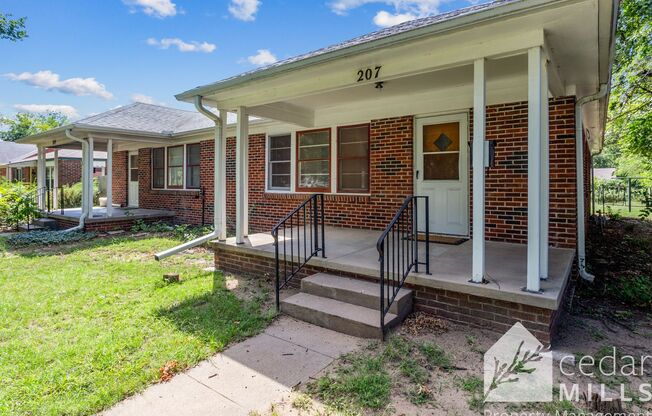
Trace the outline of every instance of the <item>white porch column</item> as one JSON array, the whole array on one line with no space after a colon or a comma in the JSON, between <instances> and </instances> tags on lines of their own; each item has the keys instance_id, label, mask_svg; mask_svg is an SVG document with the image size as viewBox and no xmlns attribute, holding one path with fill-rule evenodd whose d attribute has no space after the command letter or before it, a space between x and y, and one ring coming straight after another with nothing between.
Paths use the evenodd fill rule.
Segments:
<instances>
[{"instance_id":1,"label":"white porch column","mask_svg":"<svg viewBox=\"0 0 652 416\"><path fill-rule=\"evenodd\" d=\"M113 143L112 139L108 139L107 144L107 154L105 174L106 174L106 188L107 186L106 195L107 200L106 203L106 211L108 217L112 217L113 213L112 179L113 171L112 167L113 151Z\"/></svg>"},{"instance_id":2,"label":"white porch column","mask_svg":"<svg viewBox=\"0 0 652 416\"><path fill-rule=\"evenodd\" d=\"M226 110L219 110L219 116L221 120L221 127L216 138L214 150L215 174L214 180L216 185L215 187L214 204L215 224L217 224L216 232L219 240L226 240L227 233L226 214L226 136L227 118L228 114Z\"/></svg>"},{"instance_id":3,"label":"white porch column","mask_svg":"<svg viewBox=\"0 0 652 416\"><path fill-rule=\"evenodd\" d=\"M549 137L549 122L548 99L548 84L547 59L543 58L541 65L541 133L540 151L541 159L541 197L540 248L540 278L544 280L548 278L549 231Z\"/></svg>"},{"instance_id":4,"label":"white porch column","mask_svg":"<svg viewBox=\"0 0 652 416\"><path fill-rule=\"evenodd\" d=\"M87 167L87 181L86 185L87 191L87 198L86 202L87 206L88 218L93 218L93 198L94 194L93 189L93 177L94 155L94 140L92 136L88 136L88 148L87 152L88 156Z\"/></svg>"},{"instance_id":5,"label":"white porch column","mask_svg":"<svg viewBox=\"0 0 652 416\"><path fill-rule=\"evenodd\" d=\"M247 184L248 132L248 116L245 107L238 107L237 112L236 143L236 243L240 244L244 243L244 237L248 235L248 188Z\"/></svg>"},{"instance_id":6,"label":"white porch column","mask_svg":"<svg viewBox=\"0 0 652 416\"><path fill-rule=\"evenodd\" d=\"M53 185L53 194L52 192L53 209L58 209L59 197L60 194L58 190L59 186L59 153L58 149L54 150L53 161L54 161L53 170L53 179L52 177Z\"/></svg>"},{"instance_id":7,"label":"white porch column","mask_svg":"<svg viewBox=\"0 0 652 416\"><path fill-rule=\"evenodd\" d=\"M474 61L474 77L473 132L472 155L473 177L473 237L472 246L473 250L472 267L472 282L477 283L482 283L485 273L485 220L484 216L485 204L485 175L484 152L486 108L485 58Z\"/></svg>"},{"instance_id":8,"label":"white porch column","mask_svg":"<svg viewBox=\"0 0 652 416\"><path fill-rule=\"evenodd\" d=\"M46 171L45 148L40 145L37 148L37 194L38 208L42 210L46 209L46 194L45 190L46 184Z\"/></svg>"},{"instance_id":9,"label":"white porch column","mask_svg":"<svg viewBox=\"0 0 652 416\"><path fill-rule=\"evenodd\" d=\"M528 224L527 247L527 279L526 290L532 292L538 292L540 288L540 253L541 241L540 237L541 225L541 133L542 120L541 109L542 56L541 47L535 47L528 50Z\"/></svg>"}]
</instances>

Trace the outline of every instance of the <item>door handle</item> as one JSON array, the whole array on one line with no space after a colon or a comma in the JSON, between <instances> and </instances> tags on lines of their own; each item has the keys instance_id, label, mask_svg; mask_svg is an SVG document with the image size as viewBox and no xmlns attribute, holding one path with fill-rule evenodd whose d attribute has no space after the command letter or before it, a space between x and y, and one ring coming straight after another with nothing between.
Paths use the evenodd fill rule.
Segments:
<instances>
[{"instance_id":1,"label":"door handle","mask_svg":"<svg viewBox=\"0 0 652 416\"><path fill-rule=\"evenodd\" d=\"M416 179L419 179L419 172L421 171L417 170L416 171Z\"/></svg>"}]
</instances>

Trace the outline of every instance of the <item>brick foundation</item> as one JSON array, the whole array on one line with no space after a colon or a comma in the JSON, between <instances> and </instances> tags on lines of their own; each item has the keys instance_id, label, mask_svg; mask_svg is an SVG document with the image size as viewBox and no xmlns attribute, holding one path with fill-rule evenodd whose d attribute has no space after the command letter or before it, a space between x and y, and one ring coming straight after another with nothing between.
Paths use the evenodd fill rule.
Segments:
<instances>
[{"instance_id":1,"label":"brick foundation","mask_svg":"<svg viewBox=\"0 0 652 416\"><path fill-rule=\"evenodd\" d=\"M414 306L415 310L422 311L452 321L504 333L516 322L520 322L542 342L546 344L552 342L563 312L563 308L555 310L451 291L416 285L405 285L415 291ZM225 249L214 243L215 259L215 268L228 273L239 274L249 274L260 277L273 277L275 273L275 262L273 258L234 249ZM373 281L369 276L362 276L310 265L306 265L290 285L297 288L301 278L321 272ZM562 296L562 305L566 295Z\"/></svg>"},{"instance_id":2,"label":"brick foundation","mask_svg":"<svg viewBox=\"0 0 652 416\"><path fill-rule=\"evenodd\" d=\"M111 220L90 220L85 223L84 231L91 232L103 232L120 230L127 231L131 230L136 221L142 221L148 224L159 222L172 222L168 216L163 218L122 218ZM77 220L55 218L59 228L60 230L72 228L79 224Z\"/></svg>"}]
</instances>

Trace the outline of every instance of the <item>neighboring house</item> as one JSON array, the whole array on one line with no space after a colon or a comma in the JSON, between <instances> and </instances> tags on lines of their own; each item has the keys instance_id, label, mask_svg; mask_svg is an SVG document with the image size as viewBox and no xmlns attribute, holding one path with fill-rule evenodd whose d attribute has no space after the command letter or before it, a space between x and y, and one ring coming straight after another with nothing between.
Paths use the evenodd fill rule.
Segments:
<instances>
[{"instance_id":1,"label":"neighboring house","mask_svg":"<svg viewBox=\"0 0 652 416\"><path fill-rule=\"evenodd\" d=\"M176 221L196 224L214 217L216 233L159 255L163 257L211 239L225 240L214 244L217 267L226 271L276 274L282 286L291 277L320 272L382 281L386 294L361 300L341 295L354 289L338 286L344 277L315 278L301 293L283 301L284 311L325 326L346 322L351 333L374 333L374 322L395 323L403 314L388 307L404 293L397 291L405 278L414 294L414 307L452 319L502 331L518 320L545 342L550 340L557 326L572 270L591 280L585 268L585 224L591 154L601 150L609 91L617 3L606 0L505 0L408 22L176 95L179 100L193 103L204 116L154 106L132 105L22 140L42 147L79 146L109 149L113 202L174 213ZM290 224L275 246L269 230L314 193L324 193L323 206L309 206L326 222L325 258L313 258L297 272L298 265L322 244L311 239L307 252L305 232L314 228ZM424 240L426 209L423 199L405 199L411 195L428 196L428 227L434 241L462 244L430 244L430 274L415 271L414 256L426 257ZM87 202L80 216L96 215ZM348 309L328 296L356 305ZM383 229L391 234L375 245ZM235 123L228 123L227 112L235 113ZM380 314L371 307L387 306ZM204 104L220 110L209 113ZM226 239L228 229L236 236Z\"/></svg>"},{"instance_id":2,"label":"neighboring house","mask_svg":"<svg viewBox=\"0 0 652 416\"><path fill-rule=\"evenodd\" d=\"M4 141L0 140L0 177L8 178L12 173L7 165L12 160L17 159L36 150L36 146L28 144L21 144L9 141ZM20 176L22 179L23 173L21 170ZM29 172L27 172L29 176Z\"/></svg>"},{"instance_id":3,"label":"neighboring house","mask_svg":"<svg viewBox=\"0 0 652 416\"><path fill-rule=\"evenodd\" d=\"M603 179L601 180L615 179L616 177L615 173L616 169L617 168L593 168L593 175L595 179Z\"/></svg>"},{"instance_id":4,"label":"neighboring house","mask_svg":"<svg viewBox=\"0 0 652 416\"><path fill-rule=\"evenodd\" d=\"M69 185L77 183L81 181L81 162L82 154L81 150L67 149L58 150L49 148L45 155L46 163L46 185L48 189L52 189L65 185ZM36 181L37 175L37 151L36 146L31 146L32 148L28 153L12 159L5 164L7 174L6 176L12 180L28 182L32 182ZM95 152L94 157L93 172L95 176L103 176L106 168L106 152ZM58 161L58 169L55 169L55 160ZM57 176L58 180L55 180L55 170L57 170Z\"/></svg>"}]
</instances>

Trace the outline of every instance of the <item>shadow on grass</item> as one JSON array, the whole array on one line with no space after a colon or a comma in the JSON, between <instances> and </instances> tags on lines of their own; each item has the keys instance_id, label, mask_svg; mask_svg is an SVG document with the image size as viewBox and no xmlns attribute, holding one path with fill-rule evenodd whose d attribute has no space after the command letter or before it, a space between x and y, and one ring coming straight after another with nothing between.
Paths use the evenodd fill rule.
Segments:
<instances>
[{"instance_id":1,"label":"shadow on grass","mask_svg":"<svg viewBox=\"0 0 652 416\"><path fill-rule=\"evenodd\" d=\"M248 300L240 299L231 291L226 288L224 276L216 270L213 274L213 287L212 292L186 300L171 307L158 310L156 316L172 323L181 331L192 334L209 343L218 351L223 349L229 343L254 335L264 328L271 319L272 315L262 310L266 294L261 294Z\"/></svg>"}]
</instances>

